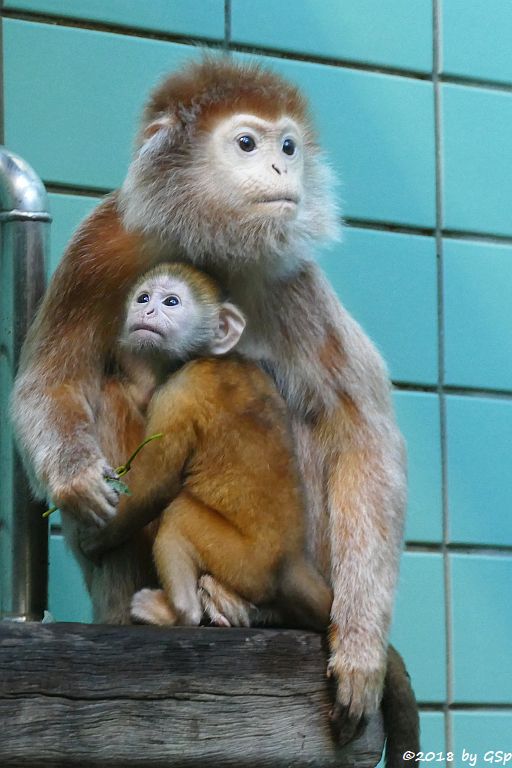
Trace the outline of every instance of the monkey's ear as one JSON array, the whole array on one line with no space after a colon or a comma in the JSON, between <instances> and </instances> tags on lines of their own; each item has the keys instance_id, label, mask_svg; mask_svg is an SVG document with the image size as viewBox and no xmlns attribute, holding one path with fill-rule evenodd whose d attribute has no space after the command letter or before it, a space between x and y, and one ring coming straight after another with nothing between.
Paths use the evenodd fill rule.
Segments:
<instances>
[{"instance_id":1,"label":"monkey's ear","mask_svg":"<svg viewBox=\"0 0 512 768\"><path fill-rule=\"evenodd\" d=\"M166 130L172 132L179 127L179 121L177 117L170 114L160 116L156 119L151 121L142 131L142 140L144 144L151 139L155 134L162 130Z\"/></svg>"},{"instance_id":2,"label":"monkey's ear","mask_svg":"<svg viewBox=\"0 0 512 768\"><path fill-rule=\"evenodd\" d=\"M219 324L213 341L211 347L212 354L219 355L225 354L231 350L236 345L242 334L246 324L245 318L240 310L233 304L226 302L221 305L219 313Z\"/></svg>"}]
</instances>

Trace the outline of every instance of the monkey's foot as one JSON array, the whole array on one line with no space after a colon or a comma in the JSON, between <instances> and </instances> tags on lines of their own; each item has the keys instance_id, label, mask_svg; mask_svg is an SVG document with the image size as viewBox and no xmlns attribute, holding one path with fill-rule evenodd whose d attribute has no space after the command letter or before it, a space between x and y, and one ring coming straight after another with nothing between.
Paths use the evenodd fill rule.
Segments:
<instances>
[{"instance_id":1,"label":"monkey's foot","mask_svg":"<svg viewBox=\"0 0 512 768\"><path fill-rule=\"evenodd\" d=\"M246 601L238 595L224 587L211 576L207 574L200 577L198 584L198 593L205 616L214 626L222 626L247 627L251 626L251 618L257 610L254 605Z\"/></svg>"},{"instance_id":2,"label":"monkey's foot","mask_svg":"<svg viewBox=\"0 0 512 768\"><path fill-rule=\"evenodd\" d=\"M163 626L176 624L176 617L171 608L168 602L164 591L159 589L149 589L145 588L140 590L133 595L131 603L130 613L132 620L141 623L157 625Z\"/></svg>"},{"instance_id":3,"label":"monkey's foot","mask_svg":"<svg viewBox=\"0 0 512 768\"><path fill-rule=\"evenodd\" d=\"M332 651L327 670L327 676L333 679L336 685L335 702L330 715L332 725L341 744L346 743L357 736L366 723L366 718L372 714L378 709L381 700L385 673L385 656L382 666L374 667L363 666L361 659L357 660L347 658L343 642L338 642L338 634L336 628L330 627L329 638Z\"/></svg>"}]
</instances>

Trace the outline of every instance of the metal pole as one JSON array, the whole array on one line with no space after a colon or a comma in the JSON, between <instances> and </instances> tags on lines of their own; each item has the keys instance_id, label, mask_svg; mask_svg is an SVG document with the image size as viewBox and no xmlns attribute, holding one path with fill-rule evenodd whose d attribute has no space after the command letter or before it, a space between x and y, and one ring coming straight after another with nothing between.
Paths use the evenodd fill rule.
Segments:
<instances>
[{"instance_id":1,"label":"metal pole","mask_svg":"<svg viewBox=\"0 0 512 768\"><path fill-rule=\"evenodd\" d=\"M21 346L45 288L45 258L49 237L50 218L44 185L29 165L16 155L0 146L0 489L0 619L18 621L40 620L47 605L48 533L47 521L40 518L44 507L33 499L26 476L14 444L8 405L10 393L18 365Z\"/></svg>"}]
</instances>

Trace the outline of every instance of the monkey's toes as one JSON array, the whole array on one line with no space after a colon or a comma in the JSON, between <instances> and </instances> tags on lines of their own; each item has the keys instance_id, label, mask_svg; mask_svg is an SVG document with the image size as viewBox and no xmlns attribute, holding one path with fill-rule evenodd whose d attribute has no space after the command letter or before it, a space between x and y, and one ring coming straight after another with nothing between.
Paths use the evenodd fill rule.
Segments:
<instances>
[{"instance_id":1,"label":"monkey's toes","mask_svg":"<svg viewBox=\"0 0 512 768\"><path fill-rule=\"evenodd\" d=\"M139 623L157 625L161 626L168 625L174 625L176 622L176 617L169 604L163 590L144 588L135 593L132 598L130 609L131 619Z\"/></svg>"},{"instance_id":2,"label":"monkey's toes","mask_svg":"<svg viewBox=\"0 0 512 768\"><path fill-rule=\"evenodd\" d=\"M254 609L253 605L219 583L210 574L205 574L199 578L198 587L198 595L202 605L205 616L215 625L220 619L220 626L247 627L251 626L250 614Z\"/></svg>"},{"instance_id":3,"label":"monkey's toes","mask_svg":"<svg viewBox=\"0 0 512 768\"><path fill-rule=\"evenodd\" d=\"M214 626L225 627L230 627L231 625L227 618L221 613L217 609L207 590L202 587L199 587L198 592L199 598L202 606L203 612L210 624Z\"/></svg>"}]
</instances>

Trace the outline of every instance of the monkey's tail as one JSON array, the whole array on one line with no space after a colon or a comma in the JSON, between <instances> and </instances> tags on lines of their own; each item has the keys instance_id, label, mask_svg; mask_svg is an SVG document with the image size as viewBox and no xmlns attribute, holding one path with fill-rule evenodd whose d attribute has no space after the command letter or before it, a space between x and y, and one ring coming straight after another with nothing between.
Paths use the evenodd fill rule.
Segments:
<instances>
[{"instance_id":1,"label":"monkey's tail","mask_svg":"<svg viewBox=\"0 0 512 768\"><path fill-rule=\"evenodd\" d=\"M382 708L386 737L385 764L386 768L403 768L411 765L410 761L404 759L404 753L411 752L417 754L420 749L420 732L418 707L407 670L399 653L390 645L388 649L388 659L382 703Z\"/></svg>"}]
</instances>

